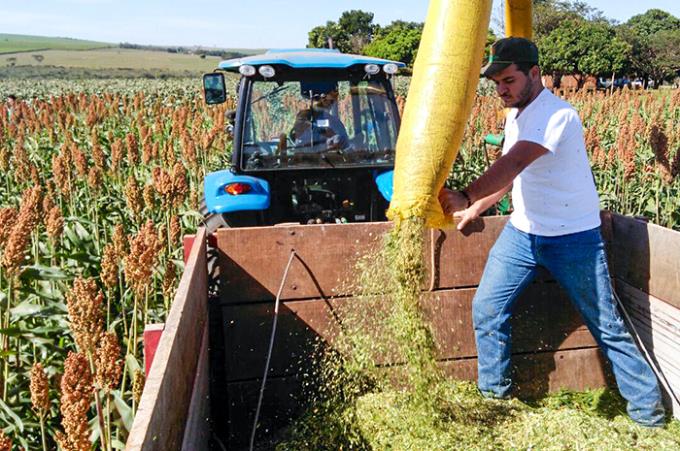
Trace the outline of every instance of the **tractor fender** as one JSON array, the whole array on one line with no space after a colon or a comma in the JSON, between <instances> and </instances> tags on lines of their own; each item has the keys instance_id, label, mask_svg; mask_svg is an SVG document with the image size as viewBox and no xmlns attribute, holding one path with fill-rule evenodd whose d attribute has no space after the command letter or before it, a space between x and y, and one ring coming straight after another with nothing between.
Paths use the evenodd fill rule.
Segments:
<instances>
[{"instance_id":1,"label":"tractor fender","mask_svg":"<svg viewBox=\"0 0 680 451\"><path fill-rule=\"evenodd\" d=\"M383 172L374 171L374 180L376 184L379 191L386 200L390 202L392 197L393 191L394 170L390 170Z\"/></svg>"},{"instance_id":2,"label":"tractor fender","mask_svg":"<svg viewBox=\"0 0 680 451\"><path fill-rule=\"evenodd\" d=\"M231 212L253 210L264 210L270 207L270 187L268 181L258 178L234 173L229 170L222 170L207 174L204 181L204 191L207 213L214 214L230 213ZM238 194L231 194L225 190L230 186L235 184L243 184L249 187L246 192Z\"/></svg>"}]
</instances>

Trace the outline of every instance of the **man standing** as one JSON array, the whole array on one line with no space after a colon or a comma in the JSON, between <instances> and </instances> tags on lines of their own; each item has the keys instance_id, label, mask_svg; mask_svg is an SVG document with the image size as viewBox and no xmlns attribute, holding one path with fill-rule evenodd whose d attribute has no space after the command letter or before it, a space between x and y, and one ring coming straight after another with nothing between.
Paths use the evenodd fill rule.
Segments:
<instances>
[{"instance_id":1,"label":"man standing","mask_svg":"<svg viewBox=\"0 0 680 451\"><path fill-rule=\"evenodd\" d=\"M494 43L489 62L482 74L496 83L496 91L510 111L506 119L502 156L481 176L462 191L441 190L439 199L445 212L459 218L459 230L494 204L511 188L514 210L509 221L490 252L483 275L473 301L473 317L478 355L478 386L484 397L505 398L511 392L510 365L510 319L515 301L521 292L533 279L539 266L547 268L568 294L611 364L621 394L628 402L627 410L633 420L645 426L661 426L665 421L658 382L650 367L641 355L618 312L612 292L604 246L600 232L599 200L587 157L581 123L577 112L568 104L543 87L538 62L538 50L533 42L522 38L505 38Z\"/></svg>"}]
</instances>

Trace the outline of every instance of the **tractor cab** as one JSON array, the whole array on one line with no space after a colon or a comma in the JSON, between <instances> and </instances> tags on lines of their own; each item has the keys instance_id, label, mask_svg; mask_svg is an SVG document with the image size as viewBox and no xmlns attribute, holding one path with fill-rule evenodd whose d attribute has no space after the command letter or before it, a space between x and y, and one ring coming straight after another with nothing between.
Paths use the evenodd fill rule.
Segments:
<instances>
[{"instance_id":1,"label":"tractor cab","mask_svg":"<svg viewBox=\"0 0 680 451\"><path fill-rule=\"evenodd\" d=\"M232 166L228 169L208 174L204 182L205 204L202 208L209 229L224 226L259 226L289 223L309 224L382 221L391 195L391 184L400 119L391 80L403 63L356 55L351 55L328 49L274 50L261 55L223 61L215 72L204 75L205 100L209 105L224 102L227 96L223 72L239 73L237 110L228 113L233 142Z\"/></svg>"}]
</instances>

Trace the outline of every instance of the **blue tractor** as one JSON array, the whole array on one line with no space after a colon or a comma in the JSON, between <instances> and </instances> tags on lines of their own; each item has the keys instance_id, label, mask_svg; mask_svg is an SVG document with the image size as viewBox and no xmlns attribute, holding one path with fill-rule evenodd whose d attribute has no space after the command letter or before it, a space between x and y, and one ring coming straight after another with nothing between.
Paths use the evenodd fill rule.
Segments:
<instances>
[{"instance_id":1,"label":"blue tractor","mask_svg":"<svg viewBox=\"0 0 680 451\"><path fill-rule=\"evenodd\" d=\"M204 183L205 199L201 208L207 228L265 226L286 223L311 224L384 221L392 190L392 174L400 116L391 80L404 63L356 55L344 54L332 49L271 50L265 54L222 61L215 72L203 76L205 100L208 104L224 103L227 97L224 72L241 74L237 89L238 100L236 109L227 113L228 131L234 139L231 168L207 174Z\"/></svg>"}]
</instances>

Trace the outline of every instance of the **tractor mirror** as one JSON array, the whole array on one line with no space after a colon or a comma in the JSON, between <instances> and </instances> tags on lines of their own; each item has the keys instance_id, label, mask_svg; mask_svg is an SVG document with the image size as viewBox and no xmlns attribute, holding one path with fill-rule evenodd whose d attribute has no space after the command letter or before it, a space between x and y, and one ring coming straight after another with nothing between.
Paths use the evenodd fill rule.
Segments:
<instances>
[{"instance_id":1,"label":"tractor mirror","mask_svg":"<svg viewBox=\"0 0 680 451\"><path fill-rule=\"evenodd\" d=\"M210 73L203 75L204 98L206 103L210 105L224 103L226 100L226 89L224 75L221 73Z\"/></svg>"}]
</instances>

